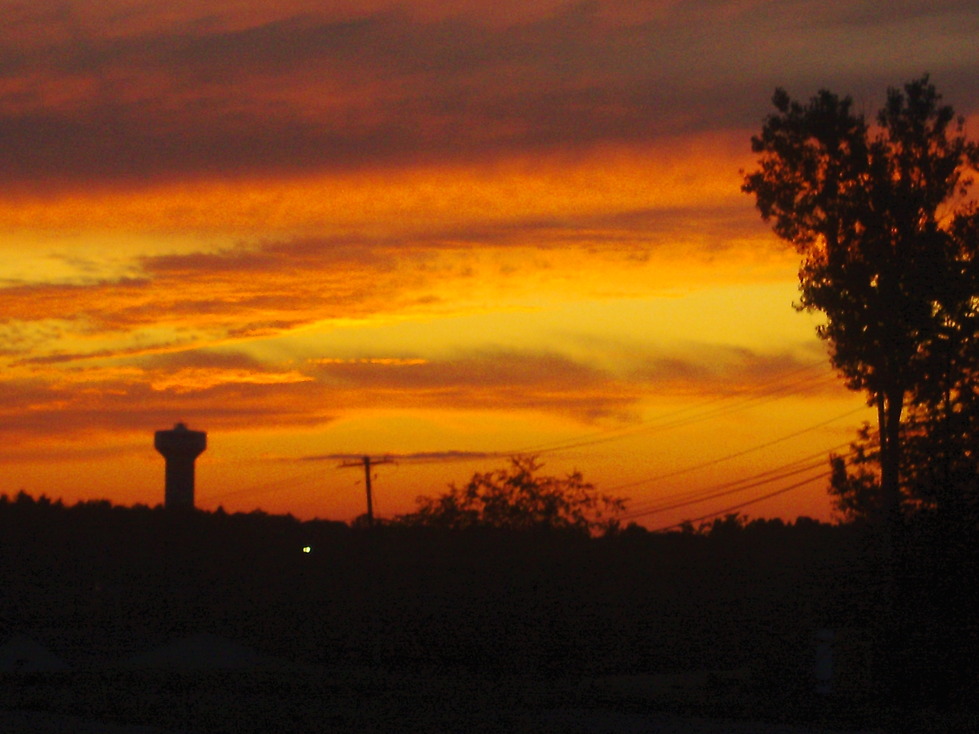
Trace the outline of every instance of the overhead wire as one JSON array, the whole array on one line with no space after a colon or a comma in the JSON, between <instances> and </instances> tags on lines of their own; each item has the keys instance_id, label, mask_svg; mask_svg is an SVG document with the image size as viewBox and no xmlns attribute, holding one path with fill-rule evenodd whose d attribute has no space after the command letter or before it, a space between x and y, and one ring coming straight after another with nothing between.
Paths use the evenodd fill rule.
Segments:
<instances>
[{"instance_id":1,"label":"overhead wire","mask_svg":"<svg viewBox=\"0 0 979 734\"><path fill-rule=\"evenodd\" d=\"M778 438L761 443L742 450L693 465L644 479L634 481L612 487L607 491L617 491L678 476L712 466L762 450L832 424L838 421L864 411L866 409L862 407L844 413L835 417L782 436Z\"/></svg>"},{"instance_id":2,"label":"overhead wire","mask_svg":"<svg viewBox=\"0 0 979 734\"><path fill-rule=\"evenodd\" d=\"M443 456L427 456L417 459L402 457L408 464L421 464L464 461L472 459L503 458L518 455L539 455L602 444L647 433L665 431L694 424L742 410L753 405L759 405L783 398L786 394L804 383L818 387L834 381L831 375L824 375L815 384L810 376L744 393L717 396L693 405L683 407L652 419L628 426L592 432L570 439L525 446L505 451L485 452L449 452ZM824 366L824 361L810 363L785 373L786 377L806 374ZM794 390L793 395L803 394ZM706 406L716 406L703 410Z\"/></svg>"},{"instance_id":3,"label":"overhead wire","mask_svg":"<svg viewBox=\"0 0 979 734\"><path fill-rule=\"evenodd\" d=\"M663 431L690 425L745 409L750 405L761 405L783 398L785 393L802 384L812 384L811 378L803 378L791 382L779 384L743 394L717 396L695 405L678 409L651 421L645 421L638 425L592 433L569 441L525 447L513 451L506 455L524 454L529 453L536 455L595 445L645 433ZM787 375L802 374L822 366L823 362L814 362L791 371ZM714 403L727 403L699 412L694 412ZM834 380L827 375L820 381L828 383ZM686 412L694 414L682 417Z\"/></svg>"},{"instance_id":4,"label":"overhead wire","mask_svg":"<svg viewBox=\"0 0 979 734\"><path fill-rule=\"evenodd\" d=\"M819 387L833 378L828 376L815 382L807 375L826 364L822 361L808 364L786 373L784 377L802 375L799 379L779 383L746 393L718 396L691 406L686 406L638 425L589 433L574 439L540 444L507 451L483 452L449 452L441 455L399 456L397 461L412 465L464 461L505 457L530 453L535 455L586 447L652 432L665 431L701 422L784 398L786 394L799 395L794 389L803 384ZM747 490L797 473L786 469L805 460L801 459L740 480L659 498L658 503L673 502L672 506L639 509L625 516L630 519ZM859 412L860 408L795 432L731 454L678 470L613 487L608 491L615 491L682 475L770 447ZM208 497L212 501L233 497L264 493L284 485L305 481L320 473L317 469ZM781 493L780 491L742 504L750 504ZM774 477L763 481L766 476Z\"/></svg>"},{"instance_id":5,"label":"overhead wire","mask_svg":"<svg viewBox=\"0 0 979 734\"><path fill-rule=\"evenodd\" d=\"M319 467L309 470L283 477L258 483L250 486L229 491L214 495L206 495L201 498L210 501L223 500L227 498L245 496L256 494L265 494L271 491L275 491L289 484L294 486L298 483L309 479L316 475L321 475L321 471Z\"/></svg>"},{"instance_id":6,"label":"overhead wire","mask_svg":"<svg viewBox=\"0 0 979 734\"><path fill-rule=\"evenodd\" d=\"M672 524L653 529L652 532L660 532L682 526L686 523L700 522L704 520L737 511L743 508L806 486L819 479L829 477L829 472L824 472L766 494L720 510Z\"/></svg>"},{"instance_id":7,"label":"overhead wire","mask_svg":"<svg viewBox=\"0 0 979 734\"><path fill-rule=\"evenodd\" d=\"M823 465L827 454L849 447L850 443L843 443L771 468L761 472L725 482L695 489L658 496L654 500L649 500L632 509L629 514L634 513L638 516L651 513L662 504L690 500L694 500L693 504L705 500L707 495L718 490L736 487L747 489L762 483L765 478L772 477L771 481L783 478L787 473L791 474L795 468ZM850 451L842 456L850 456ZM615 491L614 487L607 491Z\"/></svg>"},{"instance_id":8,"label":"overhead wire","mask_svg":"<svg viewBox=\"0 0 979 734\"><path fill-rule=\"evenodd\" d=\"M825 461L815 462L756 481L746 483L741 481L733 482L729 485L717 485L707 490L703 490L704 494L698 496L660 505L640 511L623 514L622 519L629 520L671 510L702 503L710 500L743 492L790 477L814 470L825 466ZM818 474L813 476L810 481L826 474L825 468ZM726 486L731 488L721 489ZM730 485L740 485L731 487Z\"/></svg>"}]
</instances>

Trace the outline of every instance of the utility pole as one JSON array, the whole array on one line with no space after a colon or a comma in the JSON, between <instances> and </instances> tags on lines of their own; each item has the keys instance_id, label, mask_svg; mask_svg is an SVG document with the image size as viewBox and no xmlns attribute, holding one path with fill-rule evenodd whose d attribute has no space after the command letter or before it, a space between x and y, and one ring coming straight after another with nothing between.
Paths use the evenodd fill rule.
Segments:
<instances>
[{"instance_id":1,"label":"utility pole","mask_svg":"<svg viewBox=\"0 0 979 734\"><path fill-rule=\"evenodd\" d=\"M374 523L371 478L371 466L386 463L393 463L393 460L387 458L372 460L370 456L365 455L358 460L344 463L340 465L340 468L359 466L363 465L365 474L366 495L367 507L367 519L368 527L373 527Z\"/></svg>"}]
</instances>

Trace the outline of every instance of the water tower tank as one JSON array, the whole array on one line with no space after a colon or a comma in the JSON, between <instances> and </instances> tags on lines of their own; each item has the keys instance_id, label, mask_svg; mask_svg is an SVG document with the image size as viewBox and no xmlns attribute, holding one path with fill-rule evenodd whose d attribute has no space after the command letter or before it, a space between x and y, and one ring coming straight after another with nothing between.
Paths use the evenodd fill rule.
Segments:
<instances>
[{"instance_id":1,"label":"water tower tank","mask_svg":"<svg viewBox=\"0 0 979 734\"><path fill-rule=\"evenodd\" d=\"M184 423L177 423L173 429L156 431L154 443L156 450L164 456L166 462L165 475L165 508L188 508L194 508L195 460L206 448L206 432L189 430Z\"/></svg>"}]
</instances>

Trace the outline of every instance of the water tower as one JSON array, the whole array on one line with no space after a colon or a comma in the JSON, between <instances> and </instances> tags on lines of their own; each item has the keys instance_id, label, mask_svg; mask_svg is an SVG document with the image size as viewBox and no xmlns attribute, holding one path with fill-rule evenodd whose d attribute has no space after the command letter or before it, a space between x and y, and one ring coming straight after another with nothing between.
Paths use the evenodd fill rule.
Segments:
<instances>
[{"instance_id":1,"label":"water tower","mask_svg":"<svg viewBox=\"0 0 979 734\"><path fill-rule=\"evenodd\" d=\"M163 455L166 461L165 476L165 508L194 508L195 460L206 448L206 432L189 430L184 423L177 423L173 429L156 431L154 444L157 451Z\"/></svg>"}]
</instances>

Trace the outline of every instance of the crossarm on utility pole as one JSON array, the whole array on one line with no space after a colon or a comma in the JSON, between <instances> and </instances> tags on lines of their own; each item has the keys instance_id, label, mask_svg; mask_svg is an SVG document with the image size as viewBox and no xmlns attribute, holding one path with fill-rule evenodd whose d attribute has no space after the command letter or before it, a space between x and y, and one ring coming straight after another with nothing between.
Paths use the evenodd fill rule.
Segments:
<instances>
[{"instance_id":1,"label":"crossarm on utility pole","mask_svg":"<svg viewBox=\"0 0 979 734\"><path fill-rule=\"evenodd\" d=\"M386 463L393 463L393 460L388 458L374 459L366 455L355 461L342 463L339 468L353 467L362 465L364 467L366 492L367 510L367 519L368 527L373 527L374 522L371 477L371 466Z\"/></svg>"}]
</instances>

